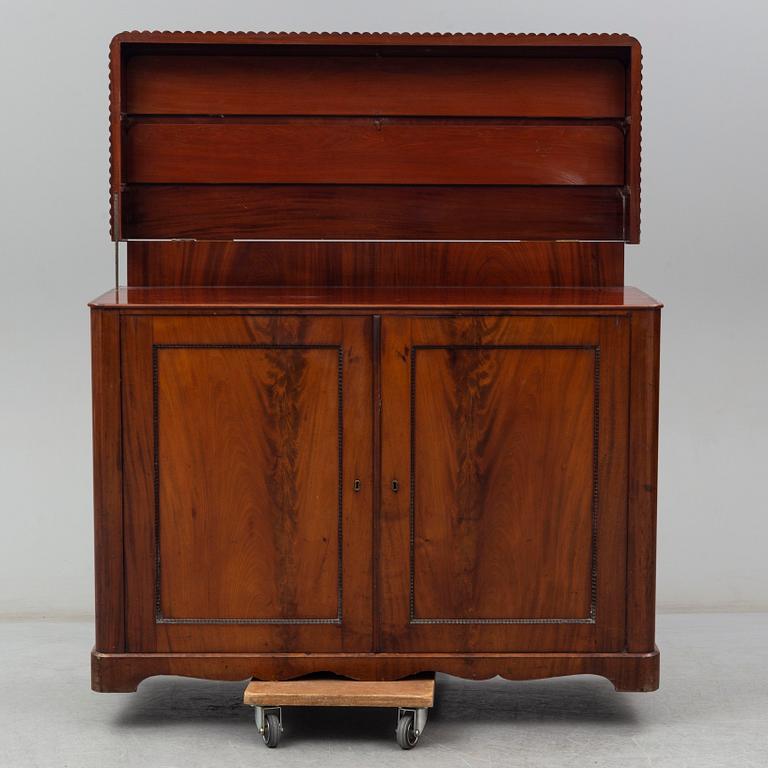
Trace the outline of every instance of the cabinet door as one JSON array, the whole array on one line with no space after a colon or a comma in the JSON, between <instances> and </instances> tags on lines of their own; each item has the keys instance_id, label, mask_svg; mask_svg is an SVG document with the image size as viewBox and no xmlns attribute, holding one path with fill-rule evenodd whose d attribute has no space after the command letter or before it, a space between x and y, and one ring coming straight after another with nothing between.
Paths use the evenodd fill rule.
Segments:
<instances>
[{"instance_id":1,"label":"cabinet door","mask_svg":"<svg viewBox=\"0 0 768 768\"><path fill-rule=\"evenodd\" d=\"M377 647L388 651L481 652L621 650L624 644L627 480L628 338L626 317L500 316L440 318L386 318L382 325L382 500L380 513L379 620Z\"/></svg>"},{"instance_id":2,"label":"cabinet door","mask_svg":"<svg viewBox=\"0 0 768 768\"><path fill-rule=\"evenodd\" d=\"M372 429L370 319L358 318L272 316L165 316L122 319L127 644L130 651L263 652L294 651L359 651L371 649L371 587Z\"/></svg>"}]
</instances>

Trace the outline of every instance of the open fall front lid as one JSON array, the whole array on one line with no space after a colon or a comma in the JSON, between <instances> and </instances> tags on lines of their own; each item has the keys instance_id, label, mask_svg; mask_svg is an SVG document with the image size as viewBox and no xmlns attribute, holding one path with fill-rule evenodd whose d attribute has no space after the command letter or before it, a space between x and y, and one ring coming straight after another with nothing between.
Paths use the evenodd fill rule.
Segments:
<instances>
[{"instance_id":1,"label":"open fall front lid","mask_svg":"<svg viewBox=\"0 0 768 768\"><path fill-rule=\"evenodd\" d=\"M112 41L110 67L112 235L114 239L485 240L573 240L638 242L640 205L640 45L626 35L534 35L187 33L132 32L119 35Z\"/></svg>"}]
</instances>

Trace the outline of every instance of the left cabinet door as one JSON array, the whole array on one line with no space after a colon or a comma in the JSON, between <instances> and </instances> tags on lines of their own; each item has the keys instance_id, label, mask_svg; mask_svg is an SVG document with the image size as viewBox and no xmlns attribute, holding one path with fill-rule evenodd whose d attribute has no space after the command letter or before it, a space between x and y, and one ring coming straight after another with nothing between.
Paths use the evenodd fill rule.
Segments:
<instances>
[{"instance_id":1,"label":"left cabinet door","mask_svg":"<svg viewBox=\"0 0 768 768\"><path fill-rule=\"evenodd\" d=\"M372 389L370 319L297 316L166 316L124 316L121 324L124 502L125 611L127 651L153 652L334 652L371 650Z\"/></svg>"}]
</instances>

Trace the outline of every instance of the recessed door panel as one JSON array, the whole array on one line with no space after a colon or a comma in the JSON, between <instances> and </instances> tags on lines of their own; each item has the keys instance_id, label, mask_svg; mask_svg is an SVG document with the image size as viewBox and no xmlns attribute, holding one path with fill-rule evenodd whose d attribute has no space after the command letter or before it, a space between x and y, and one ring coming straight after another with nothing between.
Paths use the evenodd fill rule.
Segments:
<instances>
[{"instance_id":1,"label":"recessed door panel","mask_svg":"<svg viewBox=\"0 0 768 768\"><path fill-rule=\"evenodd\" d=\"M158 621L168 622L213 620L262 621L312 621L332 623L341 619L340 583L342 510L338 484L342 460L342 415L337 383L342 372L338 346L242 345L189 345L154 346L157 483ZM327 460L315 462L318 454Z\"/></svg>"},{"instance_id":2,"label":"recessed door panel","mask_svg":"<svg viewBox=\"0 0 768 768\"><path fill-rule=\"evenodd\" d=\"M383 470L381 582L382 607L381 644L386 650L464 651L585 650L595 647L617 649L623 641L624 539L627 388L621 370L627 354L624 318L493 318L387 319L383 331ZM392 492L392 479L402 491Z\"/></svg>"}]
</instances>

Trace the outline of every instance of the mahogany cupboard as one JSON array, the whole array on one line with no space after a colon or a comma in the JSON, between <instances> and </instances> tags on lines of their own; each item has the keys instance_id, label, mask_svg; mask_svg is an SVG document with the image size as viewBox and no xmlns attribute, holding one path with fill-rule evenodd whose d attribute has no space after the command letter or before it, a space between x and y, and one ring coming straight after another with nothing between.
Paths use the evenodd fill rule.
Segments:
<instances>
[{"instance_id":1,"label":"mahogany cupboard","mask_svg":"<svg viewBox=\"0 0 768 768\"><path fill-rule=\"evenodd\" d=\"M656 457L660 304L623 283L624 243L639 239L640 47L624 35L464 35L124 33L111 46L111 207L113 239L127 242L128 283L92 302L97 619L92 682L97 691L127 691L152 674L176 674L223 679L286 679L321 671L364 679L394 679L426 671L516 679L587 673L607 676L619 690L655 690L659 655L654 643Z\"/></svg>"}]
</instances>

